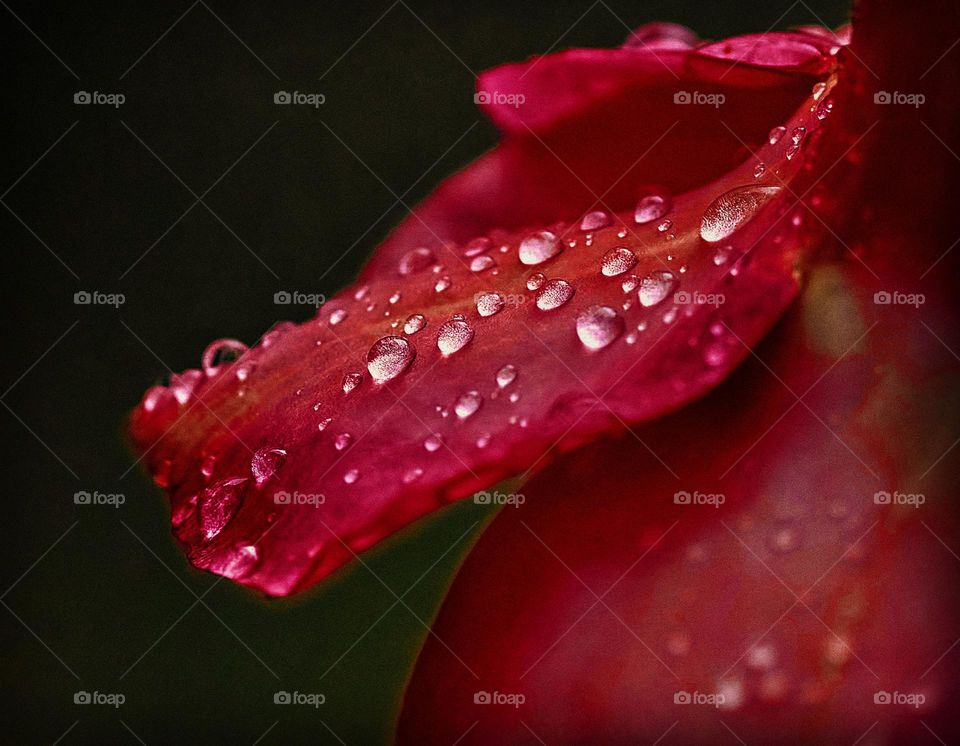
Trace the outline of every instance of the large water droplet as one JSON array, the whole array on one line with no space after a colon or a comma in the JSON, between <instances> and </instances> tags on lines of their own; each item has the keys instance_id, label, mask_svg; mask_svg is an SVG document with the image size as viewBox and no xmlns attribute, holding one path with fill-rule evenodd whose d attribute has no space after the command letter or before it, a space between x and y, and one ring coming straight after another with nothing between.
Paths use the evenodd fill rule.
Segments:
<instances>
[{"instance_id":1,"label":"large water droplet","mask_svg":"<svg viewBox=\"0 0 960 746\"><path fill-rule=\"evenodd\" d=\"M362 373L356 372L350 372L343 377L342 386L344 393L348 394L354 390L358 386L362 383L363 378Z\"/></svg>"},{"instance_id":2,"label":"large water droplet","mask_svg":"<svg viewBox=\"0 0 960 746\"><path fill-rule=\"evenodd\" d=\"M475 413L479 409L483 402L483 397L477 390L472 390L464 393L458 398L454 406L454 411L457 416L462 419L466 419Z\"/></svg>"},{"instance_id":3,"label":"large water droplet","mask_svg":"<svg viewBox=\"0 0 960 746\"><path fill-rule=\"evenodd\" d=\"M624 320L609 306L594 305L580 313L576 321L576 329L578 337L585 346L593 350L603 349L611 343L624 331Z\"/></svg>"},{"instance_id":4,"label":"large water droplet","mask_svg":"<svg viewBox=\"0 0 960 746\"><path fill-rule=\"evenodd\" d=\"M514 365L508 364L498 370L496 377L497 386L502 389L510 385L517 378L517 369Z\"/></svg>"},{"instance_id":5,"label":"large water droplet","mask_svg":"<svg viewBox=\"0 0 960 746\"><path fill-rule=\"evenodd\" d=\"M526 265L538 265L552 258L562 251L562 244L554 233L545 230L533 233L529 235L520 242L518 255L521 262Z\"/></svg>"},{"instance_id":6,"label":"large water droplet","mask_svg":"<svg viewBox=\"0 0 960 746\"><path fill-rule=\"evenodd\" d=\"M674 274L668 270L654 270L648 274L641 280L638 292L638 299L641 305L648 308L656 306L673 293L679 283Z\"/></svg>"},{"instance_id":7,"label":"large water droplet","mask_svg":"<svg viewBox=\"0 0 960 746\"><path fill-rule=\"evenodd\" d=\"M755 216L761 208L782 191L781 187L752 185L733 189L720 196L707 207L701 221L700 236L707 242L716 242L726 239Z\"/></svg>"},{"instance_id":8,"label":"large water droplet","mask_svg":"<svg viewBox=\"0 0 960 746\"><path fill-rule=\"evenodd\" d=\"M207 376L216 375L220 370L221 366L238 358L249 348L239 340L223 338L210 343L204 351L201 360L201 366Z\"/></svg>"},{"instance_id":9,"label":"large water droplet","mask_svg":"<svg viewBox=\"0 0 960 746\"><path fill-rule=\"evenodd\" d=\"M453 318L443 323L438 331L437 346L443 355L450 355L459 351L471 341L474 335L474 331L464 319Z\"/></svg>"},{"instance_id":10,"label":"large water droplet","mask_svg":"<svg viewBox=\"0 0 960 746\"><path fill-rule=\"evenodd\" d=\"M336 309L330 313L328 318L328 322L332 327L342 322L347 316L346 310L342 309Z\"/></svg>"},{"instance_id":11,"label":"large water droplet","mask_svg":"<svg viewBox=\"0 0 960 746\"><path fill-rule=\"evenodd\" d=\"M412 335L422 330L426 324L426 318L421 314L413 314L405 321L403 329L405 334Z\"/></svg>"},{"instance_id":12,"label":"large water droplet","mask_svg":"<svg viewBox=\"0 0 960 746\"><path fill-rule=\"evenodd\" d=\"M424 440L423 447L429 452L436 452L442 445L442 436L437 433L433 433Z\"/></svg>"},{"instance_id":13,"label":"large water droplet","mask_svg":"<svg viewBox=\"0 0 960 746\"><path fill-rule=\"evenodd\" d=\"M552 310L565 304L574 294L574 287L564 280L560 279L551 279L544 284L538 292L536 298L536 304L539 309L544 310Z\"/></svg>"},{"instance_id":14,"label":"large water droplet","mask_svg":"<svg viewBox=\"0 0 960 746\"><path fill-rule=\"evenodd\" d=\"M610 216L604 211L598 210L587 213L583 218L580 225L580 231L587 231L596 230L610 225Z\"/></svg>"},{"instance_id":15,"label":"large water droplet","mask_svg":"<svg viewBox=\"0 0 960 746\"><path fill-rule=\"evenodd\" d=\"M367 356L367 368L376 383L382 383L394 379L407 369L416 356L416 350L406 338L398 336L389 336L379 339L370 349Z\"/></svg>"},{"instance_id":16,"label":"large water droplet","mask_svg":"<svg viewBox=\"0 0 960 746\"><path fill-rule=\"evenodd\" d=\"M268 480L276 473L286 460L287 452L283 449L271 447L262 447L253 454L250 465L251 471L257 485L260 486Z\"/></svg>"},{"instance_id":17,"label":"large water droplet","mask_svg":"<svg viewBox=\"0 0 960 746\"><path fill-rule=\"evenodd\" d=\"M480 316L487 317L497 314L504 308L505 304L504 298L497 293L482 293L476 297L476 307Z\"/></svg>"},{"instance_id":18,"label":"large water droplet","mask_svg":"<svg viewBox=\"0 0 960 746\"><path fill-rule=\"evenodd\" d=\"M670 210L672 206L672 196L665 190L660 190L646 195L639 200L636 206L634 216L635 222L639 224L645 224L664 217Z\"/></svg>"},{"instance_id":19,"label":"large water droplet","mask_svg":"<svg viewBox=\"0 0 960 746\"><path fill-rule=\"evenodd\" d=\"M606 253L602 259L601 264L601 271L603 275L610 277L619 275L627 271L637 264L637 257L628 248L620 246L613 249Z\"/></svg>"},{"instance_id":20,"label":"large water droplet","mask_svg":"<svg viewBox=\"0 0 960 746\"><path fill-rule=\"evenodd\" d=\"M244 497L247 482L248 478L232 478L219 481L204 489L199 498L200 521L201 529L205 538L209 540L218 535L236 514Z\"/></svg>"},{"instance_id":21,"label":"large water droplet","mask_svg":"<svg viewBox=\"0 0 960 746\"><path fill-rule=\"evenodd\" d=\"M433 265L436 261L435 256L430 249L421 247L413 249L404 254L400 260L398 266L398 273L405 276L419 272Z\"/></svg>"},{"instance_id":22,"label":"large water droplet","mask_svg":"<svg viewBox=\"0 0 960 746\"><path fill-rule=\"evenodd\" d=\"M493 257L484 254L474 257L471 261L469 267L472 272L477 273L483 272L496 266L496 263Z\"/></svg>"}]
</instances>

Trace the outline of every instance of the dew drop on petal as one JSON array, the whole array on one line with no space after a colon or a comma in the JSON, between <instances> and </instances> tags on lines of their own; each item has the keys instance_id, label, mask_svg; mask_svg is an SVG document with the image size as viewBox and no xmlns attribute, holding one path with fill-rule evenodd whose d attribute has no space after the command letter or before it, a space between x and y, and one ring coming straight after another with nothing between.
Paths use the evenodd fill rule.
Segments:
<instances>
[{"instance_id":1,"label":"dew drop on petal","mask_svg":"<svg viewBox=\"0 0 960 746\"><path fill-rule=\"evenodd\" d=\"M622 274L637 264L637 257L628 248L620 246L613 249L606 253L601 261L601 271L604 276L612 277Z\"/></svg>"},{"instance_id":2,"label":"dew drop on petal","mask_svg":"<svg viewBox=\"0 0 960 746\"><path fill-rule=\"evenodd\" d=\"M287 453L284 449L269 447L262 447L253 454L250 464L251 472L257 485L260 486L268 480L276 473L286 460Z\"/></svg>"},{"instance_id":3,"label":"dew drop on petal","mask_svg":"<svg viewBox=\"0 0 960 746\"><path fill-rule=\"evenodd\" d=\"M487 433L484 433L477 438L476 443L476 447L482 449L487 447L491 441L491 435Z\"/></svg>"},{"instance_id":4,"label":"dew drop on petal","mask_svg":"<svg viewBox=\"0 0 960 746\"><path fill-rule=\"evenodd\" d=\"M756 185L736 188L727 192L716 199L706 208L701 220L700 234L703 240L712 243L726 239L754 217L761 208L782 191L781 187Z\"/></svg>"},{"instance_id":5,"label":"dew drop on petal","mask_svg":"<svg viewBox=\"0 0 960 746\"><path fill-rule=\"evenodd\" d=\"M436 260L434 253L430 249L421 247L410 250L401 257L398 266L398 270L399 274L404 276L420 272L434 264Z\"/></svg>"},{"instance_id":6,"label":"dew drop on petal","mask_svg":"<svg viewBox=\"0 0 960 746\"><path fill-rule=\"evenodd\" d=\"M755 165L753 173L755 178L759 178L764 174L766 170L766 166L762 162Z\"/></svg>"},{"instance_id":7,"label":"dew drop on petal","mask_svg":"<svg viewBox=\"0 0 960 746\"><path fill-rule=\"evenodd\" d=\"M656 306L673 293L679 283L674 274L668 270L654 270L645 276L640 282L640 287L638 291L638 300L642 306L648 308Z\"/></svg>"},{"instance_id":8,"label":"dew drop on petal","mask_svg":"<svg viewBox=\"0 0 960 746\"><path fill-rule=\"evenodd\" d=\"M395 378L405 371L413 361L416 355L416 350L406 338L398 336L386 336L374 343L367 355L367 368L376 383L381 384Z\"/></svg>"},{"instance_id":9,"label":"dew drop on petal","mask_svg":"<svg viewBox=\"0 0 960 746\"><path fill-rule=\"evenodd\" d=\"M236 514L243 500L248 479L244 478L232 478L219 481L204 489L199 498L200 524L204 537L209 540L218 535Z\"/></svg>"},{"instance_id":10,"label":"dew drop on petal","mask_svg":"<svg viewBox=\"0 0 960 746\"><path fill-rule=\"evenodd\" d=\"M442 436L437 433L433 433L426 438L423 443L424 448L429 452L436 452L442 445Z\"/></svg>"},{"instance_id":11,"label":"dew drop on petal","mask_svg":"<svg viewBox=\"0 0 960 746\"><path fill-rule=\"evenodd\" d=\"M598 210L587 213L583 218L580 224L580 230L584 232L599 229L608 226L611 221L610 216L604 211Z\"/></svg>"},{"instance_id":12,"label":"dew drop on petal","mask_svg":"<svg viewBox=\"0 0 960 746\"><path fill-rule=\"evenodd\" d=\"M502 389L508 386L516 379L518 371L514 365L510 364L506 364L497 371L496 376L496 381L499 388Z\"/></svg>"},{"instance_id":13,"label":"dew drop on petal","mask_svg":"<svg viewBox=\"0 0 960 746\"><path fill-rule=\"evenodd\" d=\"M360 474L357 469L350 469L345 473L343 477L343 481L347 484L352 484L356 482L359 478Z\"/></svg>"},{"instance_id":14,"label":"dew drop on petal","mask_svg":"<svg viewBox=\"0 0 960 746\"><path fill-rule=\"evenodd\" d=\"M476 413L483 403L483 397L477 390L472 390L464 393L458 398L454 406L454 411L458 418L465 419Z\"/></svg>"},{"instance_id":15,"label":"dew drop on petal","mask_svg":"<svg viewBox=\"0 0 960 746\"><path fill-rule=\"evenodd\" d=\"M493 243L488 237L481 237L470 240L466 245L463 252L466 257L473 257L491 250L493 247Z\"/></svg>"},{"instance_id":16,"label":"dew drop on petal","mask_svg":"<svg viewBox=\"0 0 960 746\"><path fill-rule=\"evenodd\" d=\"M563 305L572 298L574 294L574 287L564 280L560 279L551 279L544 284L537 293L536 300L536 305L541 310L553 310Z\"/></svg>"},{"instance_id":17,"label":"dew drop on petal","mask_svg":"<svg viewBox=\"0 0 960 746\"><path fill-rule=\"evenodd\" d=\"M670 219L666 219L657 225L657 231L663 233L670 230L673 225L672 221Z\"/></svg>"},{"instance_id":18,"label":"dew drop on petal","mask_svg":"<svg viewBox=\"0 0 960 746\"><path fill-rule=\"evenodd\" d=\"M217 374L224 363L235 360L248 350L248 346L237 340L224 338L216 340L208 345L204 351L201 360L201 366L207 376L212 376Z\"/></svg>"},{"instance_id":19,"label":"dew drop on petal","mask_svg":"<svg viewBox=\"0 0 960 746\"><path fill-rule=\"evenodd\" d=\"M549 231L544 230L532 233L521 241L518 253L521 263L528 265L538 265L554 257L562 251L562 244L555 234Z\"/></svg>"},{"instance_id":20,"label":"dew drop on petal","mask_svg":"<svg viewBox=\"0 0 960 746\"><path fill-rule=\"evenodd\" d=\"M623 332L624 322L614 309L607 306L595 305L587 308L578 315L576 322L576 332L582 343L593 351L605 348Z\"/></svg>"},{"instance_id":21,"label":"dew drop on petal","mask_svg":"<svg viewBox=\"0 0 960 746\"><path fill-rule=\"evenodd\" d=\"M527 290L534 291L542 286L546 279L544 274L537 272L530 276L526 283Z\"/></svg>"},{"instance_id":22,"label":"dew drop on petal","mask_svg":"<svg viewBox=\"0 0 960 746\"><path fill-rule=\"evenodd\" d=\"M353 438L350 433L344 432L336 435L334 439L334 445L337 451L343 451L351 445Z\"/></svg>"},{"instance_id":23,"label":"dew drop on petal","mask_svg":"<svg viewBox=\"0 0 960 746\"><path fill-rule=\"evenodd\" d=\"M347 317L347 313L345 309L336 309L330 313L328 318L328 322L332 327L342 322Z\"/></svg>"},{"instance_id":24,"label":"dew drop on petal","mask_svg":"<svg viewBox=\"0 0 960 746\"><path fill-rule=\"evenodd\" d=\"M504 298L497 293L482 293L477 296L476 301L476 307L478 312L481 317L487 317L492 316L498 313L504 308L505 304Z\"/></svg>"},{"instance_id":25,"label":"dew drop on petal","mask_svg":"<svg viewBox=\"0 0 960 746\"><path fill-rule=\"evenodd\" d=\"M223 563L218 565L216 569L219 574L235 580L244 579L254 572L258 566L261 558L258 548L252 544L238 544L229 549Z\"/></svg>"},{"instance_id":26,"label":"dew drop on petal","mask_svg":"<svg viewBox=\"0 0 960 746\"><path fill-rule=\"evenodd\" d=\"M348 394L351 392L362 382L363 378L362 374L358 372L350 372L343 377L342 386L344 393Z\"/></svg>"},{"instance_id":27,"label":"dew drop on petal","mask_svg":"<svg viewBox=\"0 0 960 746\"><path fill-rule=\"evenodd\" d=\"M434 286L435 291L439 293L445 291L450 288L452 283L450 278L447 276L441 276L437 281Z\"/></svg>"},{"instance_id":28,"label":"dew drop on petal","mask_svg":"<svg viewBox=\"0 0 960 746\"><path fill-rule=\"evenodd\" d=\"M333 419L328 417L320 421L317 426L319 431L323 432L326 428L332 421Z\"/></svg>"},{"instance_id":29,"label":"dew drop on petal","mask_svg":"<svg viewBox=\"0 0 960 746\"><path fill-rule=\"evenodd\" d=\"M814 101L819 101L822 97L827 88L827 84L821 81L815 84L812 89L812 97Z\"/></svg>"},{"instance_id":30,"label":"dew drop on petal","mask_svg":"<svg viewBox=\"0 0 960 746\"><path fill-rule=\"evenodd\" d=\"M668 192L662 190L647 195L641 198L638 202L635 209L634 216L635 222L639 224L645 224L664 217L670 210L672 206L672 199Z\"/></svg>"},{"instance_id":31,"label":"dew drop on petal","mask_svg":"<svg viewBox=\"0 0 960 746\"><path fill-rule=\"evenodd\" d=\"M473 339L474 332L467 322L461 318L452 318L442 324L438 332L437 341L437 347L443 355L451 355L462 349Z\"/></svg>"},{"instance_id":32,"label":"dew drop on petal","mask_svg":"<svg viewBox=\"0 0 960 746\"><path fill-rule=\"evenodd\" d=\"M421 314L413 314L407 318L404 324L403 330L405 334L412 335L422 330L426 324L426 318Z\"/></svg>"},{"instance_id":33,"label":"dew drop on petal","mask_svg":"<svg viewBox=\"0 0 960 746\"><path fill-rule=\"evenodd\" d=\"M470 270L475 273L479 273L487 270L497 265L495 261L490 255L479 255L472 259L469 266Z\"/></svg>"},{"instance_id":34,"label":"dew drop on petal","mask_svg":"<svg viewBox=\"0 0 960 746\"><path fill-rule=\"evenodd\" d=\"M635 290L639 284L640 280L636 275L630 275L622 281L621 286L624 293L629 293Z\"/></svg>"},{"instance_id":35,"label":"dew drop on petal","mask_svg":"<svg viewBox=\"0 0 960 746\"><path fill-rule=\"evenodd\" d=\"M418 480L423 474L423 469L418 467L414 467L405 472L402 478L402 482L405 484L410 484Z\"/></svg>"},{"instance_id":36,"label":"dew drop on petal","mask_svg":"<svg viewBox=\"0 0 960 746\"><path fill-rule=\"evenodd\" d=\"M786 128L783 126L777 126L770 130L768 137L768 140L771 145L775 145L783 136L786 132Z\"/></svg>"}]
</instances>

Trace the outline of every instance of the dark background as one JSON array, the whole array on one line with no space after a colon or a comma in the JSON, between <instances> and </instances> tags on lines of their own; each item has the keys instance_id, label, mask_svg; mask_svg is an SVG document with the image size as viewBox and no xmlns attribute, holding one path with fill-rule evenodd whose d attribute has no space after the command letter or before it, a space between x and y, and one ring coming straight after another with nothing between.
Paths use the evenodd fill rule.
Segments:
<instances>
[{"instance_id":1,"label":"dark background","mask_svg":"<svg viewBox=\"0 0 960 746\"><path fill-rule=\"evenodd\" d=\"M190 568L169 535L166 500L137 466L123 440L124 418L146 388L172 370L196 366L207 342L226 335L252 343L279 318L306 319L313 311L273 305L277 289L330 294L351 280L370 251L406 213L432 186L494 144L497 136L472 105L473 72L556 48L618 45L632 28L651 19L681 21L709 39L806 23L840 24L847 4L832 0L769 3L590 0L526 4L488 0L312 3L304 2L54 3L3 1L4 152L2 163L5 333L0 421L5 492L0 631L3 647L4 741L29 744L217 742L226 744L387 742L406 676L456 564L491 513L471 503L452 506L369 553L370 568L410 606L406 608L364 567L350 566L320 587L290 600L273 601ZM276 690L325 693L320 709L272 704ZM276 90L324 93L322 108L273 105ZM121 309L73 304L77 290L124 293ZM125 94L121 108L74 105L77 90ZM74 505L77 490L124 494L122 508ZM124 694L121 708L73 704L77 690Z\"/></svg>"}]
</instances>

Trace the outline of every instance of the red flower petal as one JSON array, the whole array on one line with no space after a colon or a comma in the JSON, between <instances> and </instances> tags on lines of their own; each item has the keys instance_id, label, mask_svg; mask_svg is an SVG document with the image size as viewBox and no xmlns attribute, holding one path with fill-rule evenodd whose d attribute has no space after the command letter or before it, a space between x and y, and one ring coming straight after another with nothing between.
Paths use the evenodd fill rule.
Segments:
<instances>
[{"instance_id":1,"label":"red flower petal","mask_svg":"<svg viewBox=\"0 0 960 746\"><path fill-rule=\"evenodd\" d=\"M447 212L469 196L482 203L486 176L476 176L494 162L511 163L517 176L546 152L508 134L502 155L490 155L442 188L414 220L441 226L445 243L426 247L393 238L366 270L364 284L336 296L312 323L279 326L237 361L177 376L167 390L152 389L132 417L132 433L152 472L170 490L175 531L193 563L274 595L303 589L418 516L509 475L541 467L552 456L606 431L663 414L696 398L720 381L747 353L718 327L723 323L750 346L758 341L796 293L794 270L806 227L786 215L789 188L802 188L810 139L820 126L805 76L760 70L760 89L730 86L727 108L671 105L675 89L659 78L647 92L632 85L557 121L549 137L574 171L606 190L635 159L622 159L628 135L638 127L610 106L636 100L635 111L669 108L686 122L677 144L696 139L696 149L658 154L661 186L632 188L629 201L618 183L609 227L582 232L579 217L598 203L568 176L561 196L542 178L550 169L531 165L520 206L507 207L511 190L494 196L472 216ZM550 216L537 232L493 228L540 220ZM765 132L782 121L790 135L770 144ZM458 244L466 228L484 226L484 238ZM797 111L784 120L787 90ZM646 71L643 52L612 53L631 56ZM783 89L770 88L770 75L783 82ZM584 133L601 138L587 148ZM635 210L639 197L655 197Z\"/></svg>"}]
</instances>

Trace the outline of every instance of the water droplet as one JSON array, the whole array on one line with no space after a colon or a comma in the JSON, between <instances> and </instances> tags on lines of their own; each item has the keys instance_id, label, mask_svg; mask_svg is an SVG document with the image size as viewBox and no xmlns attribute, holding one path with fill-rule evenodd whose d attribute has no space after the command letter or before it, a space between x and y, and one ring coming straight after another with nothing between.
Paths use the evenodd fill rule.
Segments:
<instances>
[{"instance_id":1,"label":"water droplet","mask_svg":"<svg viewBox=\"0 0 960 746\"><path fill-rule=\"evenodd\" d=\"M806 133L806 129L802 126L798 126L793 129L791 133L791 139L794 145L798 145L801 143Z\"/></svg>"},{"instance_id":2,"label":"water droplet","mask_svg":"<svg viewBox=\"0 0 960 746\"><path fill-rule=\"evenodd\" d=\"M222 562L210 568L216 570L219 574L235 580L240 580L250 576L260 563L260 553L256 546L251 544L237 544L230 548Z\"/></svg>"},{"instance_id":3,"label":"water droplet","mask_svg":"<svg viewBox=\"0 0 960 746\"><path fill-rule=\"evenodd\" d=\"M715 255L714 253L713 261L716 266L720 266L726 263L730 258L733 252L733 247L729 245L717 247Z\"/></svg>"},{"instance_id":4,"label":"water droplet","mask_svg":"<svg viewBox=\"0 0 960 746\"><path fill-rule=\"evenodd\" d=\"M601 264L601 271L604 276L612 277L622 274L637 264L637 257L628 248L620 246L613 249L606 253L602 259Z\"/></svg>"},{"instance_id":5,"label":"water droplet","mask_svg":"<svg viewBox=\"0 0 960 746\"><path fill-rule=\"evenodd\" d=\"M564 280L560 279L551 279L544 284L538 292L536 298L536 304L539 309L544 310L553 310L565 304L574 294L574 287Z\"/></svg>"},{"instance_id":6,"label":"water droplet","mask_svg":"<svg viewBox=\"0 0 960 746\"><path fill-rule=\"evenodd\" d=\"M668 231L672 228L673 223L670 219L666 219L657 225L657 230L662 233Z\"/></svg>"},{"instance_id":7,"label":"water droplet","mask_svg":"<svg viewBox=\"0 0 960 746\"><path fill-rule=\"evenodd\" d=\"M249 348L239 340L223 338L210 343L204 351L201 360L201 366L207 376L212 376L217 374L225 363L231 362L241 356Z\"/></svg>"},{"instance_id":8,"label":"water droplet","mask_svg":"<svg viewBox=\"0 0 960 746\"><path fill-rule=\"evenodd\" d=\"M408 251L400 260L398 266L399 274L404 276L420 272L434 264L436 260L435 256L431 250L427 248L420 247Z\"/></svg>"},{"instance_id":9,"label":"water droplet","mask_svg":"<svg viewBox=\"0 0 960 746\"><path fill-rule=\"evenodd\" d=\"M369 293L369 285L363 285L356 290L353 297L356 301L360 301L367 297Z\"/></svg>"},{"instance_id":10,"label":"water droplet","mask_svg":"<svg viewBox=\"0 0 960 746\"><path fill-rule=\"evenodd\" d=\"M562 244L554 233L545 230L530 234L520 243L518 255L521 262L526 265L538 265L554 257L562 251Z\"/></svg>"},{"instance_id":11,"label":"water droplet","mask_svg":"<svg viewBox=\"0 0 960 746\"><path fill-rule=\"evenodd\" d=\"M217 461L217 457L211 454L205 457L201 463L200 470L202 475L208 480L213 475Z\"/></svg>"},{"instance_id":12,"label":"water droplet","mask_svg":"<svg viewBox=\"0 0 960 746\"><path fill-rule=\"evenodd\" d=\"M490 255L480 255L472 259L469 266L470 270L475 273L479 273L496 266L495 260Z\"/></svg>"},{"instance_id":13,"label":"water droplet","mask_svg":"<svg viewBox=\"0 0 960 746\"><path fill-rule=\"evenodd\" d=\"M423 447L429 452L435 452L442 446L442 436L437 433L433 433L424 440Z\"/></svg>"},{"instance_id":14,"label":"water droplet","mask_svg":"<svg viewBox=\"0 0 960 746\"><path fill-rule=\"evenodd\" d=\"M347 316L346 310L342 309L336 309L330 313L328 318L328 322L332 327L342 322Z\"/></svg>"},{"instance_id":15,"label":"water droplet","mask_svg":"<svg viewBox=\"0 0 960 746\"><path fill-rule=\"evenodd\" d=\"M199 498L200 520L201 529L205 538L209 540L217 536L236 514L244 497L247 482L248 478L232 478L219 481L204 489Z\"/></svg>"},{"instance_id":16,"label":"water droplet","mask_svg":"<svg viewBox=\"0 0 960 746\"><path fill-rule=\"evenodd\" d=\"M477 438L476 443L476 447L482 449L487 447L491 441L491 435L488 433L484 433Z\"/></svg>"},{"instance_id":17,"label":"water droplet","mask_svg":"<svg viewBox=\"0 0 960 746\"><path fill-rule=\"evenodd\" d=\"M645 224L661 218L669 212L672 206L672 197L664 190L660 190L649 194L641 198L636 205L634 216L635 222L639 224Z\"/></svg>"},{"instance_id":18,"label":"water droplet","mask_svg":"<svg viewBox=\"0 0 960 746\"><path fill-rule=\"evenodd\" d=\"M322 420L318 423L318 431L323 432L326 428L332 421L332 418L329 417Z\"/></svg>"},{"instance_id":19,"label":"water droplet","mask_svg":"<svg viewBox=\"0 0 960 746\"><path fill-rule=\"evenodd\" d=\"M521 399L521 395L518 391L514 391L509 394L508 400L513 404L517 403Z\"/></svg>"},{"instance_id":20,"label":"water droplet","mask_svg":"<svg viewBox=\"0 0 960 746\"><path fill-rule=\"evenodd\" d=\"M405 371L413 361L416 355L416 350L406 338L398 336L387 336L378 340L370 349L367 355L367 368L376 383L381 384L393 379Z\"/></svg>"},{"instance_id":21,"label":"water droplet","mask_svg":"<svg viewBox=\"0 0 960 746\"><path fill-rule=\"evenodd\" d=\"M441 276L437 281L434 286L435 291L439 293L445 291L451 287L451 279L447 276Z\"/></svg>"},{"instance_id":22,"label":"water droplet","mask_svg":"<svg viewBox=\"0 0 960 746\"><path fill-rule=\"evenodd\" d=\"M782 191L780 187L755 185L736 188L720 196L709 205L702 216L700 234L704 240L711 243L726 239L755 216L757 212L773 198Z\"/></svg>"},{"instance_id":23,"label":"water droplet","mask_svg":"<svg viewBox=\"0 0 960 746\"><path fill-rule=\"evenodd\" d=\"M827 84L824 82L819 82L813 85L812 92L812 96L814 101L818 101L821 99L827 88Z\"/></svg>"},{"instance_id":24,"label":"water droplet","mask_svg":"<svg viewBox=\"0 0 960 746\"><path fill-rule=\"evenodd\" d=\"M761 163L757 163L754 168L753 174L755 178L759 178L765 173L766 169L765 164Z\"/></svg>"},{"instance_id":25,"label":"water droplet","mask_svg":"<svg viewBox=\"0 0 960 746\"><path fill-rule=\"evenodd\" d=\"M799 144L791 144L785 152L785 156L788 160L792 160L795 155L799 152L800 148Z\"/></svg>"},{"instance_id":26,"label":"water droplet","mask_svg":"<svg viewBox=\"0 0 960 746\"><path fill-rule=\"evenodd\" d=\"M783 136L786 132L786 128L783 126L777 126L770 130L768 137L768 140L771 145L775 145Z\"/></svg>"},{"instance_id":27,"label":"water droplet","mask_svg":"<svg viewBox=\"0 0 960 746\"><path fill-rule=\"evenodd\" d=\"M602 210L598 210L587 213L583 218L580 225L580 230L585 232L602 228L607 226L611 223L610 216Z\"/></svg>"},{"instance_id":28,"label":"water droplet","mask_svg":"<svg viewBox=\"0 0 960 746\"><path fill-rule=\"evenodd\" d=\"M405 334L412 335L422 330L426 324L426 318L421 314L413 314L405 321L403 329Z\"/></svg>"},{"instance_id":29,"label":"water droplet","mask_svg":"<svg viewBox=\"0 0 960 746\"><path fill-rule=\"evenodd\" d=\"M251 471L257 485L260 486L268 480L276 473L286 460L287 452L281 448L262 447L253 454L250 465Z\"/></svg>"},{"instance_id":30,"label":"water droplet","mask_svg":"<svg viewBox=\"0 0 960 746\"><path fill-rule=\"evenodd\" d=\"M347 484L352 484L356 482L359 478L360 474L357 469L350 469L344 474L343 481Z\"/></svg>"},{"instance_id":31,"label":"water droplet","mask_svg":"<svg viewBox=\"0 0 960 746\"><path fill-rule=\"evenodd\" d=\"M350 433L344 432L336 435L334 439L334 445L337 451L343 451L351 445L353 438Z\"/></svg>"},{"instance_id":32,"label":"water droplet","mask_svg":"<svg viewBox=\"0 0 960 746\"><path fill-rule=\"evenodd\" d=\"M251 364L245 365L239 365L236 370L235 374L238 381L242 382L246 381L249 377L250 374L254 369L256 367Z\"/></svg>"},{"instance_id":33,"label":"water droplet","mask_svg":"<svg viewBox=\"0 0 960 746\"><path fill-rule=\"evenodd\" d=\"M388 302L391 304L395 304L401 300L402 296L400 292L395 292L389 297Z\"/></svg>"},{"instance_id":34,"label":"water droplet","mask_svg":"<svg viewBox=\"0 0 960 746\"><path fill-rule=\"evenodd\" d=\"M414 467L405 472L402 478L403 484L410 484L418 480L423 474L423 469L418 467Z\"/></svg>"},{"instance_id":35,"label":"water droplet","mask_svg":"<svg viewBox=\"0 0 960 746\"><path fill-rule=\"evenodd\" d=\"M595 305L587 308L578 315L576 322L576 332L582 343L587 347L593 350L603 349L616 339L623 331L624 325L623 319L617 314L615 310L607 306Z\"/></svg>"},{"instance_id":36,"label":"water droplet","mask_svg":"<svg viewBox=\"0 0 960 746\"><path fill-rule=\"evenodd\" d=\"M502 296L497 293L482 293L476 297L476 307L478 312L481 317L487 317L492 316L500 312L505 307L505 302Z\"/></svg>"},{"instance_id":37,"label":"water droplet","mask_svg":"<svg viewBox=\"0 0 960 746\"><path fill-rule=\"evenodd\" d=\"M437 347L444 356L456 353L468 344L474 336L474 331L464 319L455 317L443 323L438 332Z\"/></svg>"},{"instance_id":38,"label":"water droplet","mask_svg":"<svg viewBox=\"0 0 960 746\"><path fill-rule=\"evenodd\" d=\"M351 392L362 382L363 378L362 374L358 372L350 372L343 377L342 386L344 393L348 394Z\"/></svg>"},{"instance_id":39,"label":"water droplet","mask_svg":"<svg viewBox=\"0 0 960 746\"><path fill-rule=\"evenodd\" d=\"M464 248L464 255L468 257L473 257L488 251L493 247L493 243L488 237L479 237L468 242Z\"/></svg>"},{"instance_id":40,"label":"water droplet","mask_svg":"<svg viewBox=\"0 0 960 746\"><path fill-rule=\"evenodd\" d=\"M534 291L542 286L546 279L544 274L537 272L530 276L526 283L527 290Z\"/></svg>"},{"instance_id":41,"label":"water droplet","mask_svg":"<svg viewBox=\"0 0 960 746\"><path fill-rule=\"evenodd\" d=\"M827 99L818 103L815 113L818 120L824 120L832 111L834 107L834 103L831 99Z\"/></svg>"},{"instance_id":42,"label":"water droplet","mask_svg":"<svg viewBox=\"0 0 960 746\"><path fill-rule=\"evenodd\" d=\"M502 389L510 385L517 378L517 369L514 365L508 364L500 368L496 374L496 381L499 388Z\"/></svg>"},{"instance_id":43,"label":"water droplet","mask_svg":"<svg viewBox=\"0 0 960 746\"><path fill-rule=\"evenodd\" d=\"M648 274L641 280L638 295L638 299L641 305L648 308L656 306L673 293L679 283L674 274L668 270L654 270Z\"/></svg>"},{"instance_id":44,"label":"water droplet","mask_svg":"<svg viewBox=\"0 0 960 746\"><path fill-rule=\"evenodd\" d=\"M461 395L457 400L454 406L454 411L457 416L462 419L466 419L475 413L479 409L483 402L483 397L477 390L471 390Z\"/></svg>"}]
</instances>

